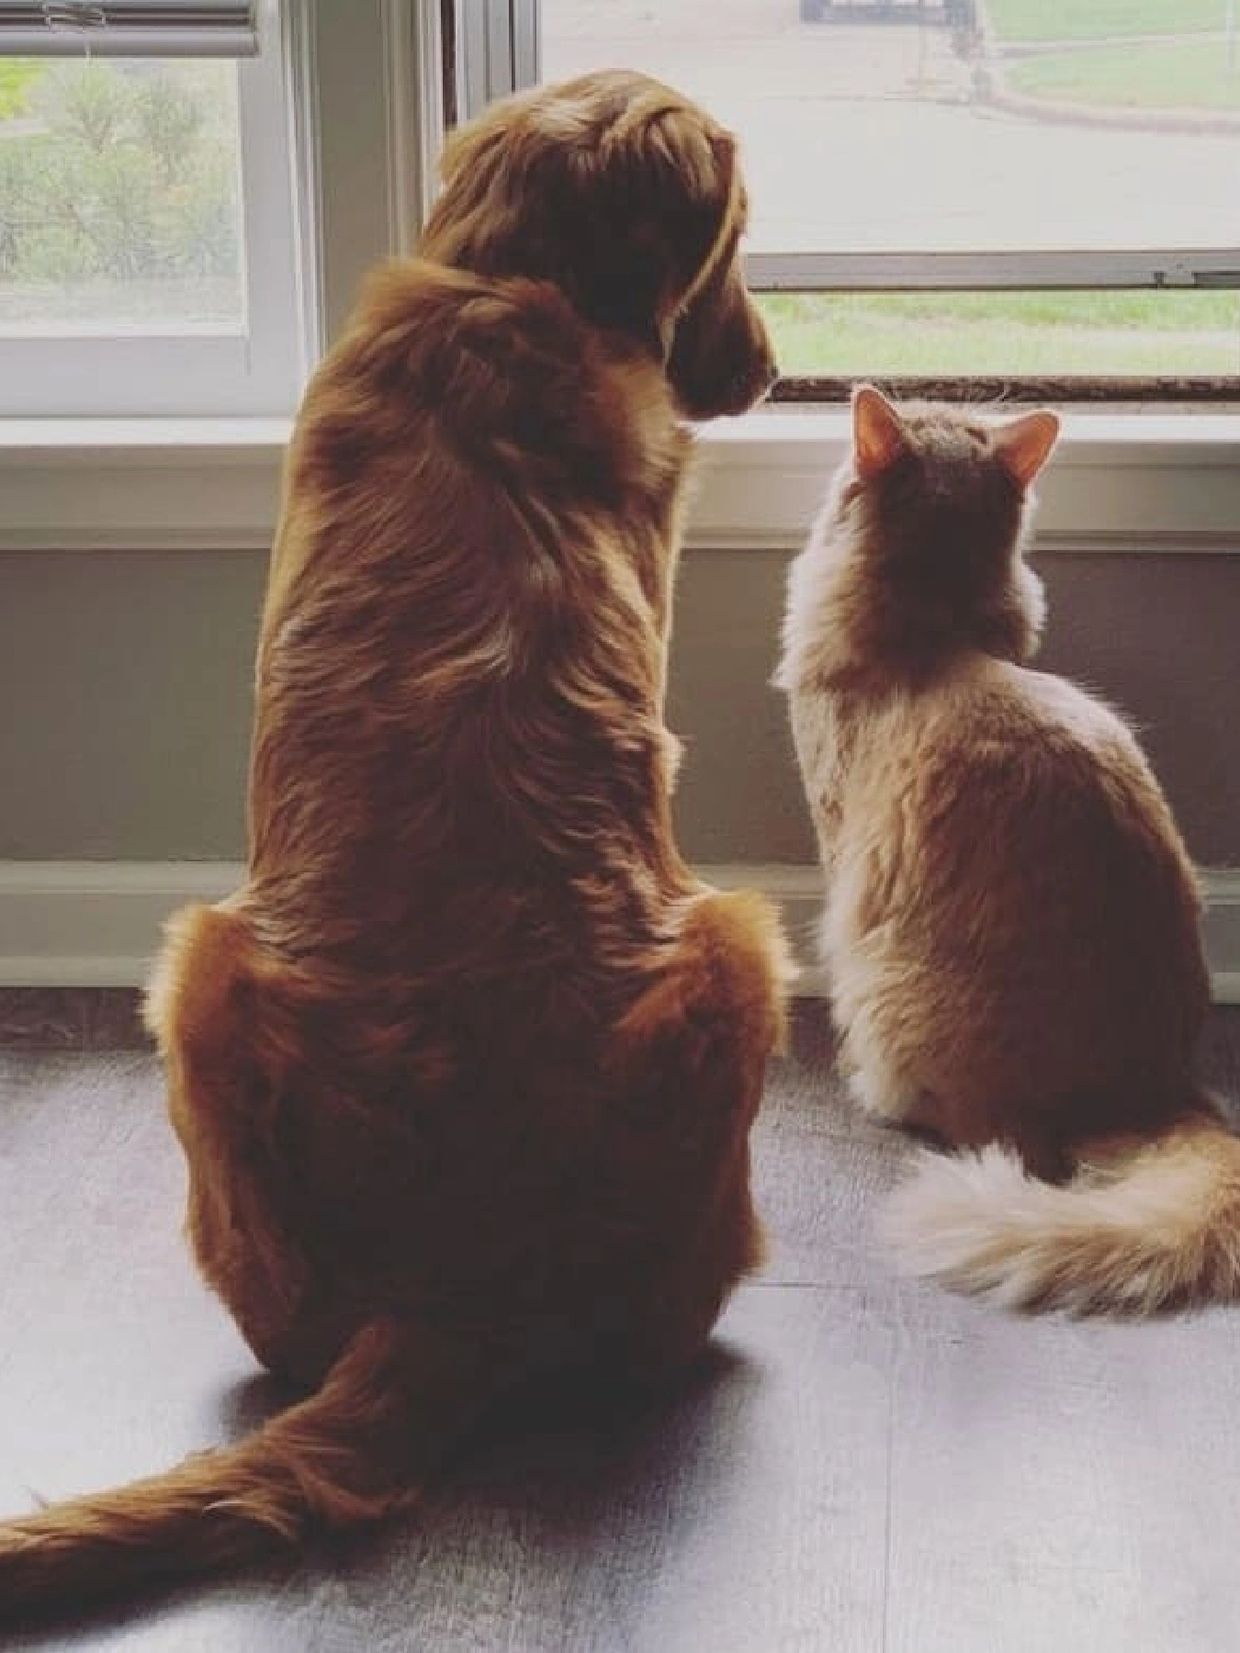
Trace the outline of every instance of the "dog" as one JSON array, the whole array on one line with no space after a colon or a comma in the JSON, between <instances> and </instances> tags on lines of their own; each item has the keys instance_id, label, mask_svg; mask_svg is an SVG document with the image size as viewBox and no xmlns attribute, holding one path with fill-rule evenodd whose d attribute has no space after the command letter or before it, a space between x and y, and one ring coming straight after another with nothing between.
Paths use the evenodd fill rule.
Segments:
<instances>
[{"instance_id":1,"label":"dog","mask_svg":"<svg viewBox=\"0 0 1240 1653\"><path fill-rule=\"evenodd\" d=\"M747 205L732 137L675 91L637 74L608 72L502 102L453 139L417 257L380 270L307 390L291 445L259 642L246 885L218 906L187 908L171 921L145 1012L167 1068L170 1117L189 1166L188 1233L200 1267L263 1365L303 1386L307 1396L244 1440L144 1482L44 1510L0 1528L0 1615L244 1564L411 1504L488 1408L552 1377L660 1383L695 1357L731 1289L760 1256L747 1149L768 1055L781 1038L789 964L775 915L756 894L709 891L678 855L669 808L678 750L663 717L672 591L692 439L685 422L742 412L774 378L771 346L738 261Z\"/></svg>"}]
</instances>

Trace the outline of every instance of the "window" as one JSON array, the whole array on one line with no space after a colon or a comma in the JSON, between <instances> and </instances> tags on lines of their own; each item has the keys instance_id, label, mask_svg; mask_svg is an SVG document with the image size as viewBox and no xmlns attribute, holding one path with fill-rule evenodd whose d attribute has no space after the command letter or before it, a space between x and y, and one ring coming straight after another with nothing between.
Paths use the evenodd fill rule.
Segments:
<instances>
[{"instance_id":1,"label":"window","mask_svg":"<svg viewBox=\"0 0 1240 1653\"><path fill-rule=\"evenodd\" d=\"M1192 189L1151 191L1145 242L1061 249L1049 228L1059 180L1036 178L1034 202L1007 221L1028 230L1023 247L970 233L949 241L950 211L914 218L918 190L894 166L880 177L871 152L863 169L876 183L869 241L824 209L849 166L862 175L857 142L811 164L763 140L761 100L773 86L764 55L789 50L779 40L873 42L874 18L801 22L798 0L673 0L501 0L262 0L256 11L258 53L191 65L236 83L240 310L186 322L187 300L129 318L130 332L58 314L0 323L0 413L222 414L221 419L10 419L0 433L0 552L81 548L265 549L269 545L288 430L307 360L342 327L367 269L387 254L410 251L434 185L443 122L524 79L627 58L710 98L742 133L757 206L751 259L771 310L787 371L781 397L829 400L856 373L907 381L926 362L954 394L1034 393L981 347L1006 350L1023 305L1026 337L1075 371L1074 396L1239 395L1231 319L1180 326L1177 304L1233 306L1236 233L1232 196L1213 202L1220 233L1184 263L1159 203L1196 211ZM1109 416L1072 418L1042 498L1040 546L1234 552L1240 511L1240 421L1233 412L1142 408L1138 417L1112 405ZM775 412L713 425L705 436L689 543L702 549L790 549L800 544L845 439L845 420L831 407L816 414ZM784 163L804 197L811 234L793 243L787 218L775 215ZM1108 22L1130 0L1037 0L1034 15L1067 10ZM0 59L42 56L7 30L15 6L0 0ZM883 23L915 58L938 22ZM846 130L874 140L867 93L862 86ZM160 11L214 11L229 0L159 0ZM981 166L940 183L970 207L967 184ZM910 177L932 178L915 140L909 140ZM1205 31L1205 40L1227 65L1227 32ZM928 248L906 230L916 221L939 231ZM933 119L943 108L909 101L909 119ZM1067 304L1085 307L1077 331L1063 323ZM1169 365L1137 355L1164 346L1175 353ZM1158 288L1157 276L1218 286ZM126 0L100 0L90 9L118 15ZM1103 338L1117 354L1114 366L1098 360ZM1175 378L1137 376L1150 364ZM1163 338L1149 312L1169 317ZM972 110L981 134L992 116Z\"/></svg>"},{"instance_id":2,"label":"window","mask_svg":"<svg viewBox=\"0 0 1240 1653\"><path fill-rule=\"evenodd\" d=\"M1240 395L1240 27L1237 0L461 0L461 87L466 109L505 87L618 63L647 71L698 97L741 135L754 209L748 257L789 373L829 382L865 373L897 378L1065 381L1083 392Z\"/></svg>"},{"instance_id":3,"label":"window","mask_svg":"<svg viewBox=\"0 0 1240 1653\"><path fill-rule=\"evenodd\" d=\"M280 26L275 0L253 5L226 0L106 0L101 4L21 4L0 0L0 411L8 415L203 415L288 413L303 375L304 331L298 298L293 207Z\"/></svg>"}]
</instances>

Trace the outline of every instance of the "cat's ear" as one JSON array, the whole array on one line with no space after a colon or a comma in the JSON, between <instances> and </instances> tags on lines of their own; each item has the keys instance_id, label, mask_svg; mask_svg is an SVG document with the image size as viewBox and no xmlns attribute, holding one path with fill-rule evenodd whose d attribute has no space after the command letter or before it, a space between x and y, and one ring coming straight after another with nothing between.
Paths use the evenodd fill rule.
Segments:
<instances>
[{"instance_id":1,"label":"cat's ear","mask_svg":"<svg viewBox=\"0 0 1240 1653\"><path fill-rule=\"evenodd\" d=\"M854 456L858 476L863 480L881 474L899 457L905 446L904 428L896 407L872 385L864 384L853 389L852 404Z\"/></svg>"},{"instance_id":2,"label":"cat's ear","mask_svg":"<svg viewBox=\"0 0 1240 1653\"><path fill-rule=\"evenodd\" d=\"M1022 490L1031 484L1048 460L1060 434L1061 423L1058 415L1051 410L1039 410L1020 417L997 428L993 436L993 449Z\"/></svg>"}]
</instances>

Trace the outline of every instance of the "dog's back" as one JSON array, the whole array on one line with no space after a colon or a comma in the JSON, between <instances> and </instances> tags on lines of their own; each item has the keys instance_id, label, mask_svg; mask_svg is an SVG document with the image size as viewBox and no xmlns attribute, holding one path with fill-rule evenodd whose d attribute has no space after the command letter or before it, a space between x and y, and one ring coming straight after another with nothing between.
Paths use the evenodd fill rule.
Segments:
<instances>
[{"instance_id":1,"label":"dog's back","mask_svg":"<svg viewBox=\"0 0 1240 1653\"><path fill-rule=\"evenodd\" d=\"M537 958L582 923L590 892L582 883L601 876L616 895L639 868L677 878L662 802L668 742L659 707L669 519L687 453L659 374L648 362L609 355L552 287L491 282L418 263L387 271L308 392L290 460L290 496L274 562L259 659L258 706L251 785L252 898L261 906L267 933L282 946L323 948L382 968L438 972L474 968L507 977L518 950Z\"/></svg>"}]
</instances>

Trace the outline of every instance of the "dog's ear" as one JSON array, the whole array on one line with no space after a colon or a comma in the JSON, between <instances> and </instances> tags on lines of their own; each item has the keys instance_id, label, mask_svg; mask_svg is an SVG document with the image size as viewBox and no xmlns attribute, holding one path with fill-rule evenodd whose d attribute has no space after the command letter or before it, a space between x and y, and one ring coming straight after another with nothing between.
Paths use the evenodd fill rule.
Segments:
<instances>
[{"instance_id":1,"label":"dog's ear","mask_svg":"<svg viewBox=\"0 0 1240 1653\"><path fill-rule=\"evenodd\" d=\"M598 325L644 336L655 334L666 356L677 316L733 247L740 231L740 195L733 139L677 94L646 77L616 72L594 76L498 104L448 145L443 167L445 188L428 225L422 248L429 255L488 274L525 276L556 281L583 315Z\"/></svg>"},{"instance_id":2,"label":"dog's ear","mask_svg":"<svg viewBox=\"0 0 1240 1653\"><path fill-rule=\"evenodd\" d=\"M735 143L728 133L706 126L698 112L653 97L639 101L605 136L597 159L598 181L591 195L603 206L590 263L582 272L612 324L636 332L655 327L665 356L670 351L675 322L734 249L741 230Z\"/></svg>"}]
</instances>

